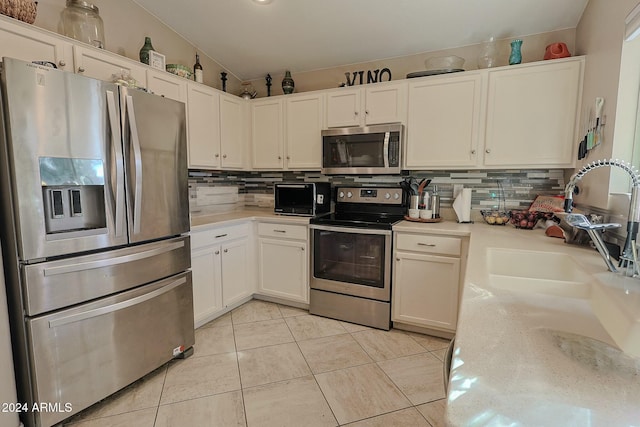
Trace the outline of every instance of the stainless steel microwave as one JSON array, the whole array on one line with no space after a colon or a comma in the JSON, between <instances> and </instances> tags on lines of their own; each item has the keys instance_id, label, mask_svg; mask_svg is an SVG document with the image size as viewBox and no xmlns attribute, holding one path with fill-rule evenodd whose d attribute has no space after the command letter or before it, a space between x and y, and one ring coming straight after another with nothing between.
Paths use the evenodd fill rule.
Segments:
<instances>
[{"instance_id":1,"label":"stainless steel microwave","mask_svg":"<svg viewBox=\"0 0 640 427\"><path fill-rule=\"evenodd\" d=\"M396 174L401 172L401 155L404 127L400 123L390 125L380 125L364 127L331 129L322 131L322 174Z\"/></svg>"},{"instance_id":2,"label":"stainless steel microwave","mask_svg":"<svg viewBox=\"0 0 640 427\"><path fill-rule=\"evenodd\" d=\"M275 199L274 212L278 214L290 215L313 216L329 212L331 205L331 184L323 182L321 183L276 183L274 187L274 197Z\"/></svg>"}]
</instances>

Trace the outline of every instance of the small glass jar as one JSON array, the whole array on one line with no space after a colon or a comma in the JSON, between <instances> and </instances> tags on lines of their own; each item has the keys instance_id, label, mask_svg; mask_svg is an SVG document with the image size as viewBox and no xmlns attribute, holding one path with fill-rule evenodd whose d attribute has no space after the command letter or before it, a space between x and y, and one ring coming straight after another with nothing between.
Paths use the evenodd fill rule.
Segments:
<instances>
[{"instance_id":1,"label":"small glass jar","mask_svg":"<svg viewBox=\"0 0 640 427\"><path fill-rule=\"evenodd\" d=\"M104 49L105 45L104 28L103 22L100 16L98 7L84 0L66 0L66 7L61 14L62 27L65 35L79 41L87 43L99 48Z\"/></svg>"}]
</instances>

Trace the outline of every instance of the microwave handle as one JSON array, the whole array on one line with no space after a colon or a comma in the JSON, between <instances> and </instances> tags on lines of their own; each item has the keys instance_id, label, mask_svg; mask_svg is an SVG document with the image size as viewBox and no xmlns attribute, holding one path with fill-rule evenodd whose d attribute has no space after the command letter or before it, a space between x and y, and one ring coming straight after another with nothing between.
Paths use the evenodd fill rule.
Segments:
<instances>
[{"instance_id":1,"label":"microwave handle","mask_svg":"<svg viewBox=\"0 0 640 427\"><path fill-rule=\"evenodd\" d=\"M304 188L307 186L304 184L278 184L277 187L282 188Z\"/></svg>"},{"instance_id":2,"label":"microwave handle","mask_svg":"<svg viewBox=\"0 0 640 427\"><path fill-rule=\"evenodd\" d=\"M384 156L384 167L387 168L389 167L389 144L390 132L385 132L384 145L383 144Z\"/></svg>"}]
</instances>

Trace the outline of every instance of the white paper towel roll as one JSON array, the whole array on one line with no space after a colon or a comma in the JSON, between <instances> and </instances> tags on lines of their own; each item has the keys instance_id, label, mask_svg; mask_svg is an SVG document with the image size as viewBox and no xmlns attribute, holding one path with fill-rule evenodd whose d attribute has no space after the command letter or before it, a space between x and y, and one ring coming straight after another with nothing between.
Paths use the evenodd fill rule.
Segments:
<instances>
[{"instance_id":1,"label":"white paper towel roll","mask_svg":"<svg viewBox=\"0 0 640 427\"><path fill-rule=\"evenodd\" d=\"M471 205L472 189L468 188L464 188L458 195L455 199L453 203L453 207L456 214L458 218L458 222L470 222L470 213Z\"/></svg>"}]
</instances>

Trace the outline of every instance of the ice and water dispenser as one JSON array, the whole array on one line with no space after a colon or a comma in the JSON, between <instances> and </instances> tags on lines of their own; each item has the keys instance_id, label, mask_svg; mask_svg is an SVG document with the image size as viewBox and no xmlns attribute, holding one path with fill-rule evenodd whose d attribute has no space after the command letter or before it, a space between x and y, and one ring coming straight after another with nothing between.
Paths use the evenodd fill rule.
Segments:
<instances>
[{"instance_id":1,"label":"ice and water dispenser","mask_svg":"<svg viewBox=\"0 0 640 427\"><path fill-rule=\"evenodd\" d=\"M105 191L104 169L102 160L67 158L41 157L39 161L45 222L47 239L66 238L65 233L98 234L106 232Z\"/></svg>"}]
</instances>

